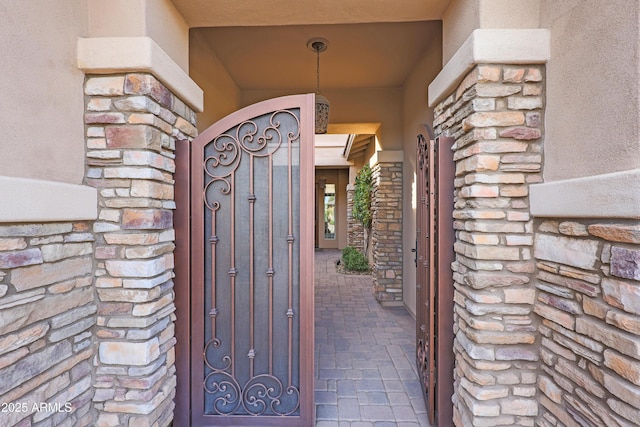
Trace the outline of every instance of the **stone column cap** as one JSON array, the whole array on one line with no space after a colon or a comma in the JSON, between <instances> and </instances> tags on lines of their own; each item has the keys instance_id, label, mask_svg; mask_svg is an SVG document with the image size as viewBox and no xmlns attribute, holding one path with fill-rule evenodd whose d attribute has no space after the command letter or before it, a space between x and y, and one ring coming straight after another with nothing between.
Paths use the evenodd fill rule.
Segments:
<instances>
[{"instance_id":1,"label":"stone column cap","mask_svg":"<svg viewBox=\"0 0 640 427\"><path fill-rule=\"evenodd\" d=\"M202 112L204 107L204 98L203 91L177 63L150 37L98 37L94 38L79 38L77 45L77 67L88 74L106 74L136 72L146 72L152 74L172 91L177 96L197 112Z\"/></svg>"},{"instance_id":2,"label":"stone column cap","mask_svg":"<svg viewBox=\"0 0 640 427\"><path fill-rule=\"evenodd\" d=\"M85 220L95 220L97 216L97 190L91 187L75 184L42 180L16 177L0 176L0 223L49 222Z\"/></svg>"},{"instance_id":3,"label":"stone column cap","mask_svg":"<svg viewBox=\"0 0 640 427\"><path fill-rule=\"evenodd\" d=\"M376 152L372 157L370 161L370 165L373 165L377 163L402 163L404 160L404 150L382 150Z\"/></svg>"},{"instance_id":4,"label":"stone column cap","mask_svg":"<svg viewBox=\"0 0 640 427\"><path fill-rule=\"evenodd\" d=\"M429 86L428 91L428 103L431 108L449 94L472 68L478 64L536 64L549 62L550 56L550 30L546 29L476 29L472 33L447 63Z\"/></svg>"},{"instance_id":5,"label":"stone column cap","mask_svg":"<svg viewBox=\"0 0 640 427\"><path fill-rule=\"evenodd\" d=\"M636 219L640 218L640 169L631 170L593 176L576 178L531 185L530 189L531 213L536 217L579 218L618 218Z\"/></svg>"}]
</instances>

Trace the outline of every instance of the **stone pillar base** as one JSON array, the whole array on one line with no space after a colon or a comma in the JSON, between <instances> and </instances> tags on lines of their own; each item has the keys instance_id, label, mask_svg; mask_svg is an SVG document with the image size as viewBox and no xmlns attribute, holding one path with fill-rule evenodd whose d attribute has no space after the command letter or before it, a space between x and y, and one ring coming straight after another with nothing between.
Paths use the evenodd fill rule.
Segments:
<instances>
[{"instance_id":1,"label":"stone pillar base","mask_svg":"<svg viewBox=\"0 0 640 427\"><path fill-rule=\"evenodd\" d=\"M372 197L372 231L371 242L373 253L374 273L374 294L377 300L385 305L403 305L402 285L403 269L402 250L403 246L402 237L402 162L378 162L373 166L372 171L374 186Z\"/></svg>"},{"instance_id":2,"label":"stone pillar base","mask_svg":"<svg viewBox=\"0 0 640 427\"><path fill-rule=\"evenodd\" d=\"M454 273L454 350L456 365L454 372L454 423L459 427L498 425L533 425L538 415L537 382L539 326L534 310L536 292L534 274L536 267L533 257L533 224L529 208L529 185L542 181L541 166L544 77L544 67L539 65L481 65L470 71L453 93L435 107L434 133L454 136L455 186L454 227L456 231Z\"/></svg>"},{"instance_id":3,"label":"stone pillar base","mask_svg":"<svg viewBox=\"0 0 640 427\"><path fill-rule=\"evenodd\" d=\"M98 412L98 426L167 426L172 422L176 382L174 321L175 315L173 280L175 233L173 227L175 154L176 140L188 140L196 135L195 113L151 74L132 74L88 77L85 84L87 139L87 183L99 189L99 217L92 227L96 237L95 257L97 261L96 282L98 304L96 338L99 351L95 360L95 393L93 400Z\"/></svg>"}]
</instances>

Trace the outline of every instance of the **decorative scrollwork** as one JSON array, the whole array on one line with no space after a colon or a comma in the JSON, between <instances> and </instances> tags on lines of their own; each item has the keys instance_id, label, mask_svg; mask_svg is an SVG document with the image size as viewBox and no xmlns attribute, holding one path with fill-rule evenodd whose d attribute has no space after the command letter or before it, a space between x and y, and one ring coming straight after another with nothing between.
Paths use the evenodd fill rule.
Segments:
<instances>
[{"instance_id":1,"label":"decorative scrollwork","mask_svg":"<svg viewBox=\"0 0 640 427\"><path fill-rule=\"evenodd\" d=\"M424 169L425 165L425 162L428 151L428 143L426 139L422 134L418 134L417 139L418 139L417 143L418 147L418 155L419 169Z\"/></svg>"},{"instance_id":2,"label":"decorative scrollwork","mask_svg":"<svg viewBox=\"0 0 640 427\"><path fill-rule=\"evenodd\" d=\"M205 377L204 386L205 391L213 397L213 404L208 409L219 415L261 415L284 416L291 415L298 410L300 403L300 393L297 387L291 386L285 388L280 380L274 376L266 374L257 375L250 379L244 386L240 386L236 380L228 372L221 370L214 370Z\"/></svg>"},{"instance_id":3,"label":"decorative scrollwork","mask_svg":"<svg viewBox=\"0 0 640 427\"><path fill-rule=\"evenodd\" d=\"M300 122L293 112L286 110L278 110L268 115L268 124L261 129L259 124L263 121L258 118L243 122L233 129L214 138L205 148L206 156L203 163L204 173L210 178L203 189L205 206L214 212L220 208L219 196L231 194L232 186L230 179L240 165L243 153L258 157L265 157L269 156L278 150L284 141L291 142L299 138L300 134ZM294 120L296 130L287 132L286 137L281 134L281 126L284 120Z\"/></svg>"},{"instance_id":4,"label":"decorative scrollwork","mask_svg":"<svg viewBox=\"0 0 640 427\"><path fill-rule=\"evenodd\" d=\"M269 412L275 415L288 415L294 413L297 409L299 405L299 392L297 388L293 387L289 387L285 389L279 379L270 375L264 374L256 376L248 381L244 388L243 397L243 404L246 411L253 415L263 415ZM293 397L286 399L282 398L287 396Z\"/></svg>"},{"instance_id":5,"label":"decorative scrollwork","mask_svg":"<svg viewBox=\"0 0 640 427\"><path fill-rule=\"evenodd\" d=\"M232 362L230 356L223 356L222 361L226 364L221 367L215 367L213 363L209 361L210 348L216 348L220 347L221 343L218 338L213 338L206 343L203 353L204 357L204 361L207 367L214 371L223 371L228 370L231 366Z\"/></svg>"},{"instance_id":6,"label":"decorative scrollwork","mask_svg":"<svg viewBox=\"0 0 640 427\"><path fill-rule=\"evenodd\" d=\"M206 392L214 397L212 408L219 414L230 414L236 412L242 402L241 395L242 397L241 388L236 379L225 371L216 370L206 375L204 382L204 388Z\"/></svg>"},{"instance_id":7,"label":"decorative scrollwork","mask_svg":"<svg viewBox=\"0 0 640 427\"><path fill-rule=\"evenodd\" d=\"M229 354L222 357L223 366L217 367L211 360L213 353L210 349L220 347L221 343L218 339L212 339L206 345L204 351L204 362L211 372L206 375L203 384L205 393L211 396L210 402L205 411L212 415L245 415L288 416L296 413L300 406L300 391L296 386L292 385L285 387L279 378L267 373L255 375L242 385L231 375L233 362ZM255 352L252 348L246 356L252 360L255 356Z\"/></svg>"},{"instance_id":8,"label":"decorative scrollwork","mask_svg":"<svg viewBox=\"0 0 640 427\"><path fill-rule=\"evenodd\" d=\"M237 166L237 163L240 158L240 154L239 146L236 139L232 136L228 134L223 134L218 136L209 143L214 154L206 157L204 162L205 166L205 172L210 176L215 178L216 177L227 176L225 175L217 175L210 172L214 169L221 167Z\"/></svg>"},{"instance_id":9,"label":"decorative scrollwork","mask_svg":"<svg viewBox=\"0 0 640 427\"><path fill-rule=\"evenodd\" d=\"M272 405L274 412L280 415L290 415L294 413L298 410L300 402L300 392L298 388L293 386L289 386L286 390L286 394L292 397L291 402L288 406L283 403L279 400Z\"/></svg>"},{"instance_id":10,"label":"decorative scrollwork","mask_svg":"<svg viewBox=\"0 0 640 427\"><path fill-rule=\"evenodd\" d=\"M426 348L426 344L424 339L419 339L417 345L416 357L420 380L424 387L424 389L428 389L429 379L429 373L428 352Z\"/></svg>"},{"instance_id":11,"label":"decorative scrollwork","mask_svg":"<svg viewBox=\"0 0 640 427\"><path fill-rule=\"evenodd\" d=\"M212 211L217 211L220 207L220 202L214 199L213 194L216 188L219 187L219 192L224 195L229 194L231 189L231 186L229 182L226 178L216 177L210 181L206 184L203 192L204 196L204 202L208 209Z\"/></svg>"}]
</instances>

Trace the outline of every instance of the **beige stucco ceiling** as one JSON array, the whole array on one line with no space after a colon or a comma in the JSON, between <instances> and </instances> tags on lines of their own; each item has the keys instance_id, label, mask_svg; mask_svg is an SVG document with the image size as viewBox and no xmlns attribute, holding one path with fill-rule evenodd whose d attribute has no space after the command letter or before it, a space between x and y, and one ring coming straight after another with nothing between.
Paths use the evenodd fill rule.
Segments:
<instances>
[{"instance_id":1,"label":"beige stucco ceiling","mask_svg":"<svg viewBox=\"0 0 640 427\"><path fill-rule=\"evenodd\" d=\"M378 87L400 87L416 62L425 52L430 42L440 31L439 21L451 0L216 0L171 0L191 28L191 37L202 36L241 90L312 91L315 87L315 53L306 47L307 40L313 37L323 37L329 40L329 49L321 55L321 89L334 89Z\"/></svg>"},{"instance_id":2,"label":"beige stucco ceiling","mask_svg":"<svg viewBox=\"0 0 640 427\"><path fill-rule=\"evenodd\" d=\"M400 87L418 60L423 56L431 41L438 33L441 25L436 21L411 22L317 25L232 27L199 28L190 30L203 37L241 90L280 90L313 91L316 84L316 54L305 45L311 37L323 37L329 41L329 48L321 54L321 89L326 90L351 88Z\"/></svg>"},{"instance_id":3,"label":"beige stucco ceiling","mask_svg":"<svg viewBox=\"0 0 640 427\"><path fill-rule=\"evenodd\" d=\"M440 20L450 0L171 0L185 19L190 27L295 25L382 22L396 22Z\"/></svg>"}]
</instances>

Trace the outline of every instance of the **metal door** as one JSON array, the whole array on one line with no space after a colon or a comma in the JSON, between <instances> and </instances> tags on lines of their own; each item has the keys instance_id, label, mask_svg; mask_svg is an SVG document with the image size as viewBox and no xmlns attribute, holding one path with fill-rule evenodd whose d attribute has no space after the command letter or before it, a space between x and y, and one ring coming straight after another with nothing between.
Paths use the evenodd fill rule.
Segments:
<instances>
[{"instance_id":1,"label":"metal door","mask_svg":"<svg viewBox=\"0 0 640 427\"><path fill-rule=\"evenodd\" d=\"M425 126L419 129L417 140L417 192L416 243L417 247L416 266L416 359L430 423L439 426L448 426L452 421L453 361L453 282L451 264L454 258L453 247L454 238L453 219L454 169L452 146L453 138L443 137L433 140L429 135L429 129Z\"/></svg>"},{"instance_id":2,"label":"metal door","mask_svg":"<svg viewBox=\"0 0 640 427\"><path fill-rule=\"evenodd\" d=\"M189 381L179 375L179 393L189 392L191 399L180 401L180 410L189 405L191 426L253 425L258 426L313 426L313 252L314 167L313 163L314 111L314 95L297 95L266 101L243 109L214 124L193 141L191 149L191 241L188 255L180 254L190 265L190 307L178 307L178 317L188 311L191 345L177 348L180 354L190 353Z\"/></svg>"}]
</instances>

